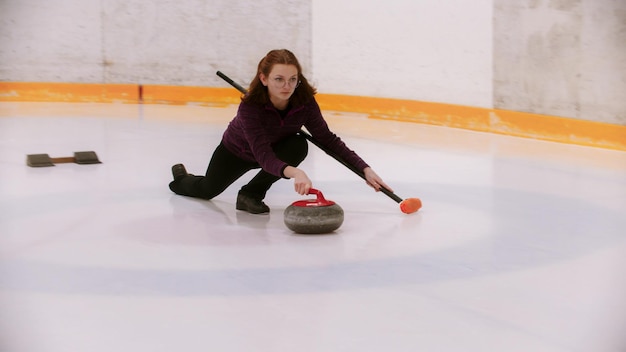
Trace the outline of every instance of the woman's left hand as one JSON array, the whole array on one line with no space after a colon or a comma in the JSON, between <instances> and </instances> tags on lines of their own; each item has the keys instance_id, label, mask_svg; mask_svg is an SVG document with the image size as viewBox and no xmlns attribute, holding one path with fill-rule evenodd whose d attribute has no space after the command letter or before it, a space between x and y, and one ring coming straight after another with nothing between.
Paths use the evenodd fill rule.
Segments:
<instances>
[{"instance_id":1,"label":"woman's left hand","mask_svg":"<svg viewBox=\"0 0 626 352\"><path fill-rule=\"evenodd\" d=\"M381 190L381 186L392 192L394 191L369 167L368 167L363 170L366 181L366 182L370 187L374 188L377 192Z\"/></svg>"}]
</instances>

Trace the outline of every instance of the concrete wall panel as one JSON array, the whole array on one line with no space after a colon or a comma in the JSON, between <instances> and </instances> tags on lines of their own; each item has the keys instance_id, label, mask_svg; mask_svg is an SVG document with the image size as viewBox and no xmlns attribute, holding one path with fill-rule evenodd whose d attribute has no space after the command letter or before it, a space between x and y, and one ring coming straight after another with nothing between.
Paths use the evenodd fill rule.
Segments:
<instances>
[{"instance_id":1,"label":"concrete wall panel","mask_svg":"<svg viewBox=\"0 0 626 352\"><path fill-rule=\"evenodd\" d=\"M495 0L494 27L495 38L494 45L494 104L496 108L578 118L626 125L626 2L615 0L536 0L514 2L506 0Z\"/></svg>"}]
</instances>

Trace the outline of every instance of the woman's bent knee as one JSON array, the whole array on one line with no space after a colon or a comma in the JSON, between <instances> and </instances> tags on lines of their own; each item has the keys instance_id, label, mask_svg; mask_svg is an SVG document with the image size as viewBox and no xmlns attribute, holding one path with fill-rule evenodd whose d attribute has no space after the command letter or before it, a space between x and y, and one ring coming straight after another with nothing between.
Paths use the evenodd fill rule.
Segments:
<instances>
[{"instance_id":1,"label":"woman's bent knee","mask_svg":"<svg viewBox=\"0 0 626 352\"><path fill-rule=\"evenodd\" d=\"M297 165L301 163L306 157L308 153L308 143L306 139L302 136L298 135L293 135L285 139L277 144L274 149L278 158L289 164L293 165Z\"/></svg>"}]
</instances>

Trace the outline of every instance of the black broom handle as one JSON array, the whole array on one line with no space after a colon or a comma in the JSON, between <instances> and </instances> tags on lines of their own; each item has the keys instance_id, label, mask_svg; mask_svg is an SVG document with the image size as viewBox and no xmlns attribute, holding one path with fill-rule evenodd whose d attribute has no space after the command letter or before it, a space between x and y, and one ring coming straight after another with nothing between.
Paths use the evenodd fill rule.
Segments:
<instances>
[{"instance_id":1,"label":"black broom handle","mask_svg":"<svg viewBox=\"0 0 626 352\"><path fill-rule=\"evenodd\" d=\"M243 94L247 94L247 90L240 85L235 82L227 76L220 71L217 71L216 74L234 87Z\"/></svg>"},{"instance_id":2,"label":"black broom handle","mask_svg":"<svg viewBox=\"0 0 626 352\"><path fill-rule=\"evenodd\" d=\"M341 157L321 144L321 143L316 140L308 133L301 129L299 133L316 146L327 154L332 157L339 162L359 176L363 179L367 181L367 180L362 170L358 170L357 168L350 164ZM220 71L217 71L216 74L234 87L243 94L247 94L246 89L241 86ZM404 200L389 190L382 186L381 186L380 190L386 195L398 203L400 203Z\"/></svg>"}]
</instances>

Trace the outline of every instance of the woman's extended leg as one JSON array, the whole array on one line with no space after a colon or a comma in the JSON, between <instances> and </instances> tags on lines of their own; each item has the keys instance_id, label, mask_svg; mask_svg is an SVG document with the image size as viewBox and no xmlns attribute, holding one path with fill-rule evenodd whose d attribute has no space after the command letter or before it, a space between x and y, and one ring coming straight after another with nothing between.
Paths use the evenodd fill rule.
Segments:
<instances>
[{"instance_id":1,"label":"woman's extended leg","mask_svg":"<svg viewBox=\"0 0 626 352\"><path fill-rule=\"evenodd\" d=\"M193 197L207 199L211 199L220 194L229 186L249 170L260 167L256 163L244 161L237 157L229 151L220 143L214 152L206 172L205 176L187 175L176 179L169 184L170 189L176 194Z\"/></svg>"}]
</instances>

